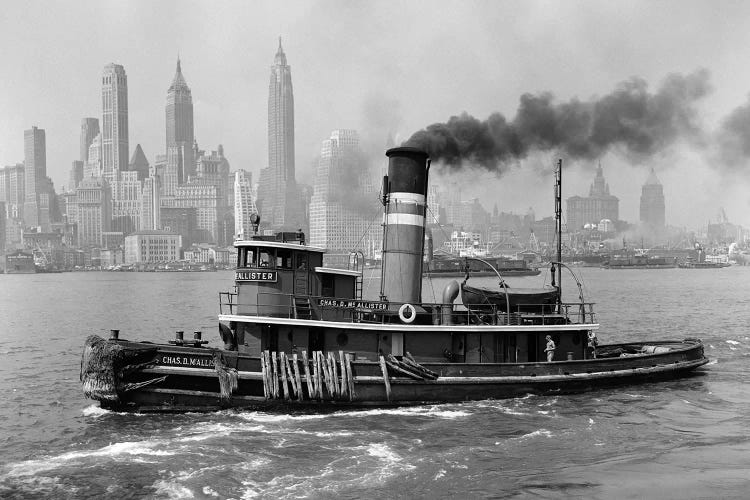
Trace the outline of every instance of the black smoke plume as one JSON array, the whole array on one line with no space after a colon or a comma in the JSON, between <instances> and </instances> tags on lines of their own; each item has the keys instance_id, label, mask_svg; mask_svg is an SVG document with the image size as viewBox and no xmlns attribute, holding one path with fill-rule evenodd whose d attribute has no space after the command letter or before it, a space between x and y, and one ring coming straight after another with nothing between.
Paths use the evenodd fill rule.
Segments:
<instances>
[{"instance_id":1,"label":"black smoke plume","mask_svg":"<svg viewBox=\"0 0 750 500\"><path fill-rule=\"evenodd\" d=\"M716 138L721 158L724 164L734 167L747 165L750 158L750 98L747 103L734 109L727 117L723 119L719 128Z\"/></svg>"},{"instance_id":2,"label":"black smoke plume","mask_svg":"<svg viewBox=\"0 0 750 500\"><path fill-rule=\"evenodd\" d=\"M467 165L475 165L500 173L508 163L522 159L534 151L555 151L571 159L594 159L612 148L621 148L625 154L639 158L648 157L666 148L681 138L696 143L702 141L702 131L697 119L696 102L710 92L709 71L702 69L687 75L670 74L655 93L650 93L646 81L637 77L621 83L608 95L584 101L575 99L557 104L552 93L522 94L516 116L510 122L501 113L494 113L484 122L465 113L452 117L445 123L435 123L415 133L403 144L427 150L433 160L457 168Z\"/></svg>"}]
</instances>

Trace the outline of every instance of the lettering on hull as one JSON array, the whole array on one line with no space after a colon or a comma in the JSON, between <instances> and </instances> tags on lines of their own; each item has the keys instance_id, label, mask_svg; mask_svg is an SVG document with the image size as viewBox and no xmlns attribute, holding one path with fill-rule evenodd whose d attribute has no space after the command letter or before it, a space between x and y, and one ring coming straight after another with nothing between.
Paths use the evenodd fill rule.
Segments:
<instances>
[{"instance_id":1,"label":"lettering on hull","mask_svg":"<svg viewBox=\"0 0 750 500\"><path fill-rule=\"evenodd\" d=\"M247 281L270 282L277 282L277 271L236 271L235 274L235 281Z\"/></svg>"},{"instance_id":2,"label":"lettering on hull","mask_svg":"<svg viewBox=\"0 0 750 500\"><path fill-rule=\"evenodd\" d=\"M159 358L159 363L164 366L172 366L198 368L214 368L214 363L211 358L207 358L195 356L162 355L161 355Z\"/></svg>"},{"instance_id":3,"label":"lettering on hull","mask_svg":"<svg viewBox=\"0 0 750 500\"><path fill-rule=\"evenodd\" d=\"M383 310L387 310L389 304L381 302L371 302L356 300L346 300L328 299L320 298L318 304L320 307L329 308L360 309Z\"/></svg>"}]
</instances>

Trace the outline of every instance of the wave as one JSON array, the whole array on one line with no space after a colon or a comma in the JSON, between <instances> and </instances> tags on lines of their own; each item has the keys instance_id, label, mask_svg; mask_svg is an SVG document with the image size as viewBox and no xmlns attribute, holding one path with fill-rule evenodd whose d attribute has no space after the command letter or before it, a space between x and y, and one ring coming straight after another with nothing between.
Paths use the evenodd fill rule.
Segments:
<instances>
[{"instance_id":1,"label":"wave","mask_svg":"<svg viewBox=\"0 0 750 500\"><path fill-rule=\"evenodd\" d=\"M340 411L329 413L307 414L274 414L262 412L244 412L236 415L240 418L249 421L271 423L291 421L298 421L315 420L337 418L368 418L374 416L382 416L386 415L395 416L421 416L434 417L444 419L452 419L470 416L471 412L460 410L445 409L439 405L437 406L423 406L392 408L382 408L363 410L354 410Z\"/></svg>"},{"instance_id":2,"label":"wave","mask_svg":"<svg viewBox=\"0 0 750 500\"><path fill-rule=\"evenodd\" d=\"M99 449L69 452L58 455L40 459L28 460L9 465L8 476L28 476L73 464L86 459L103 457L113 459L118 459L142 456L168 456L177 455L176 451L162 449L165 444L165 440L150 440L148 441L124 442L114 443Z\"/></svg>"}]
</instances>

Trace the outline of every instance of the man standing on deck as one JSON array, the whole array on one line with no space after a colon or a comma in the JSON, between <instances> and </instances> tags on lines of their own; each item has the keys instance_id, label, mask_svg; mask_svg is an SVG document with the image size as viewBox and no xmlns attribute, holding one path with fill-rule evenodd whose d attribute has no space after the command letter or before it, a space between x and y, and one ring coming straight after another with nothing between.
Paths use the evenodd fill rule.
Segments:
<instances>
[{"instance_id":1,"label":"man standing on deck","mask_svg":"<svg viewBox=\"0 0 750 500\"><path fill-rule=\"evenodd\" d=\"M552 361L554 356L554 352L556 348L556 346L550 335L547 335L546 338L547 342L545 350L547 357L547 361L550 362Z\"/></svg>"}]
</instances>

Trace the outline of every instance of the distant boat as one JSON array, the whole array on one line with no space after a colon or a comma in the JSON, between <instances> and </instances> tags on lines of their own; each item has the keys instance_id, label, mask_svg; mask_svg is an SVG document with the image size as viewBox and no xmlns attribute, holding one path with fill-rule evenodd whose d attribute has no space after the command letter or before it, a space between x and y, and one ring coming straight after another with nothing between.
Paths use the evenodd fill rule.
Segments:
<instances>
[{"instance_id":1,"label":"distant boat","mask_svg":"<svg viewBox=\"0 0 750 500\"><path fill-rule=\"evenodd\" d=\"M494 270L486 264L480 261L469 258L455 257L450 257L446 258L436 258L427 264L423 272L423 276L436 277L463 277L468 273L472 276L476 277L489 276L495 276L496 274ZM536 276L542 272L538 269L530 268L525 260L519 259L510 259L509 258L488 258L482 259L491 264L503 277L516 276Z\"/></svg>"},{"instance_id":2,"label":"distant boat","mask_svg":"<svg viewBox=\"0 0 750 500\"><path fill-rule=\"evenodd\" d=\"M650 256L646 254L617 254L612 256L609 260L602 263L602 267L608 269L660 269L677 268L677 258L671 258L655 256Z\"/></svg>"},{"instance_id":3,"label":"distant boat","mask_svg":"<svg viewBox=\"0 0 750 500\"><path fill-rule=\"evenodd\" d=\"M696 262L690 258L684 262L678 264L678 268L689 269L715 269L727 267L731 267L731 264L727 262L710 261Z\"/></svg>"}]
</instances>

